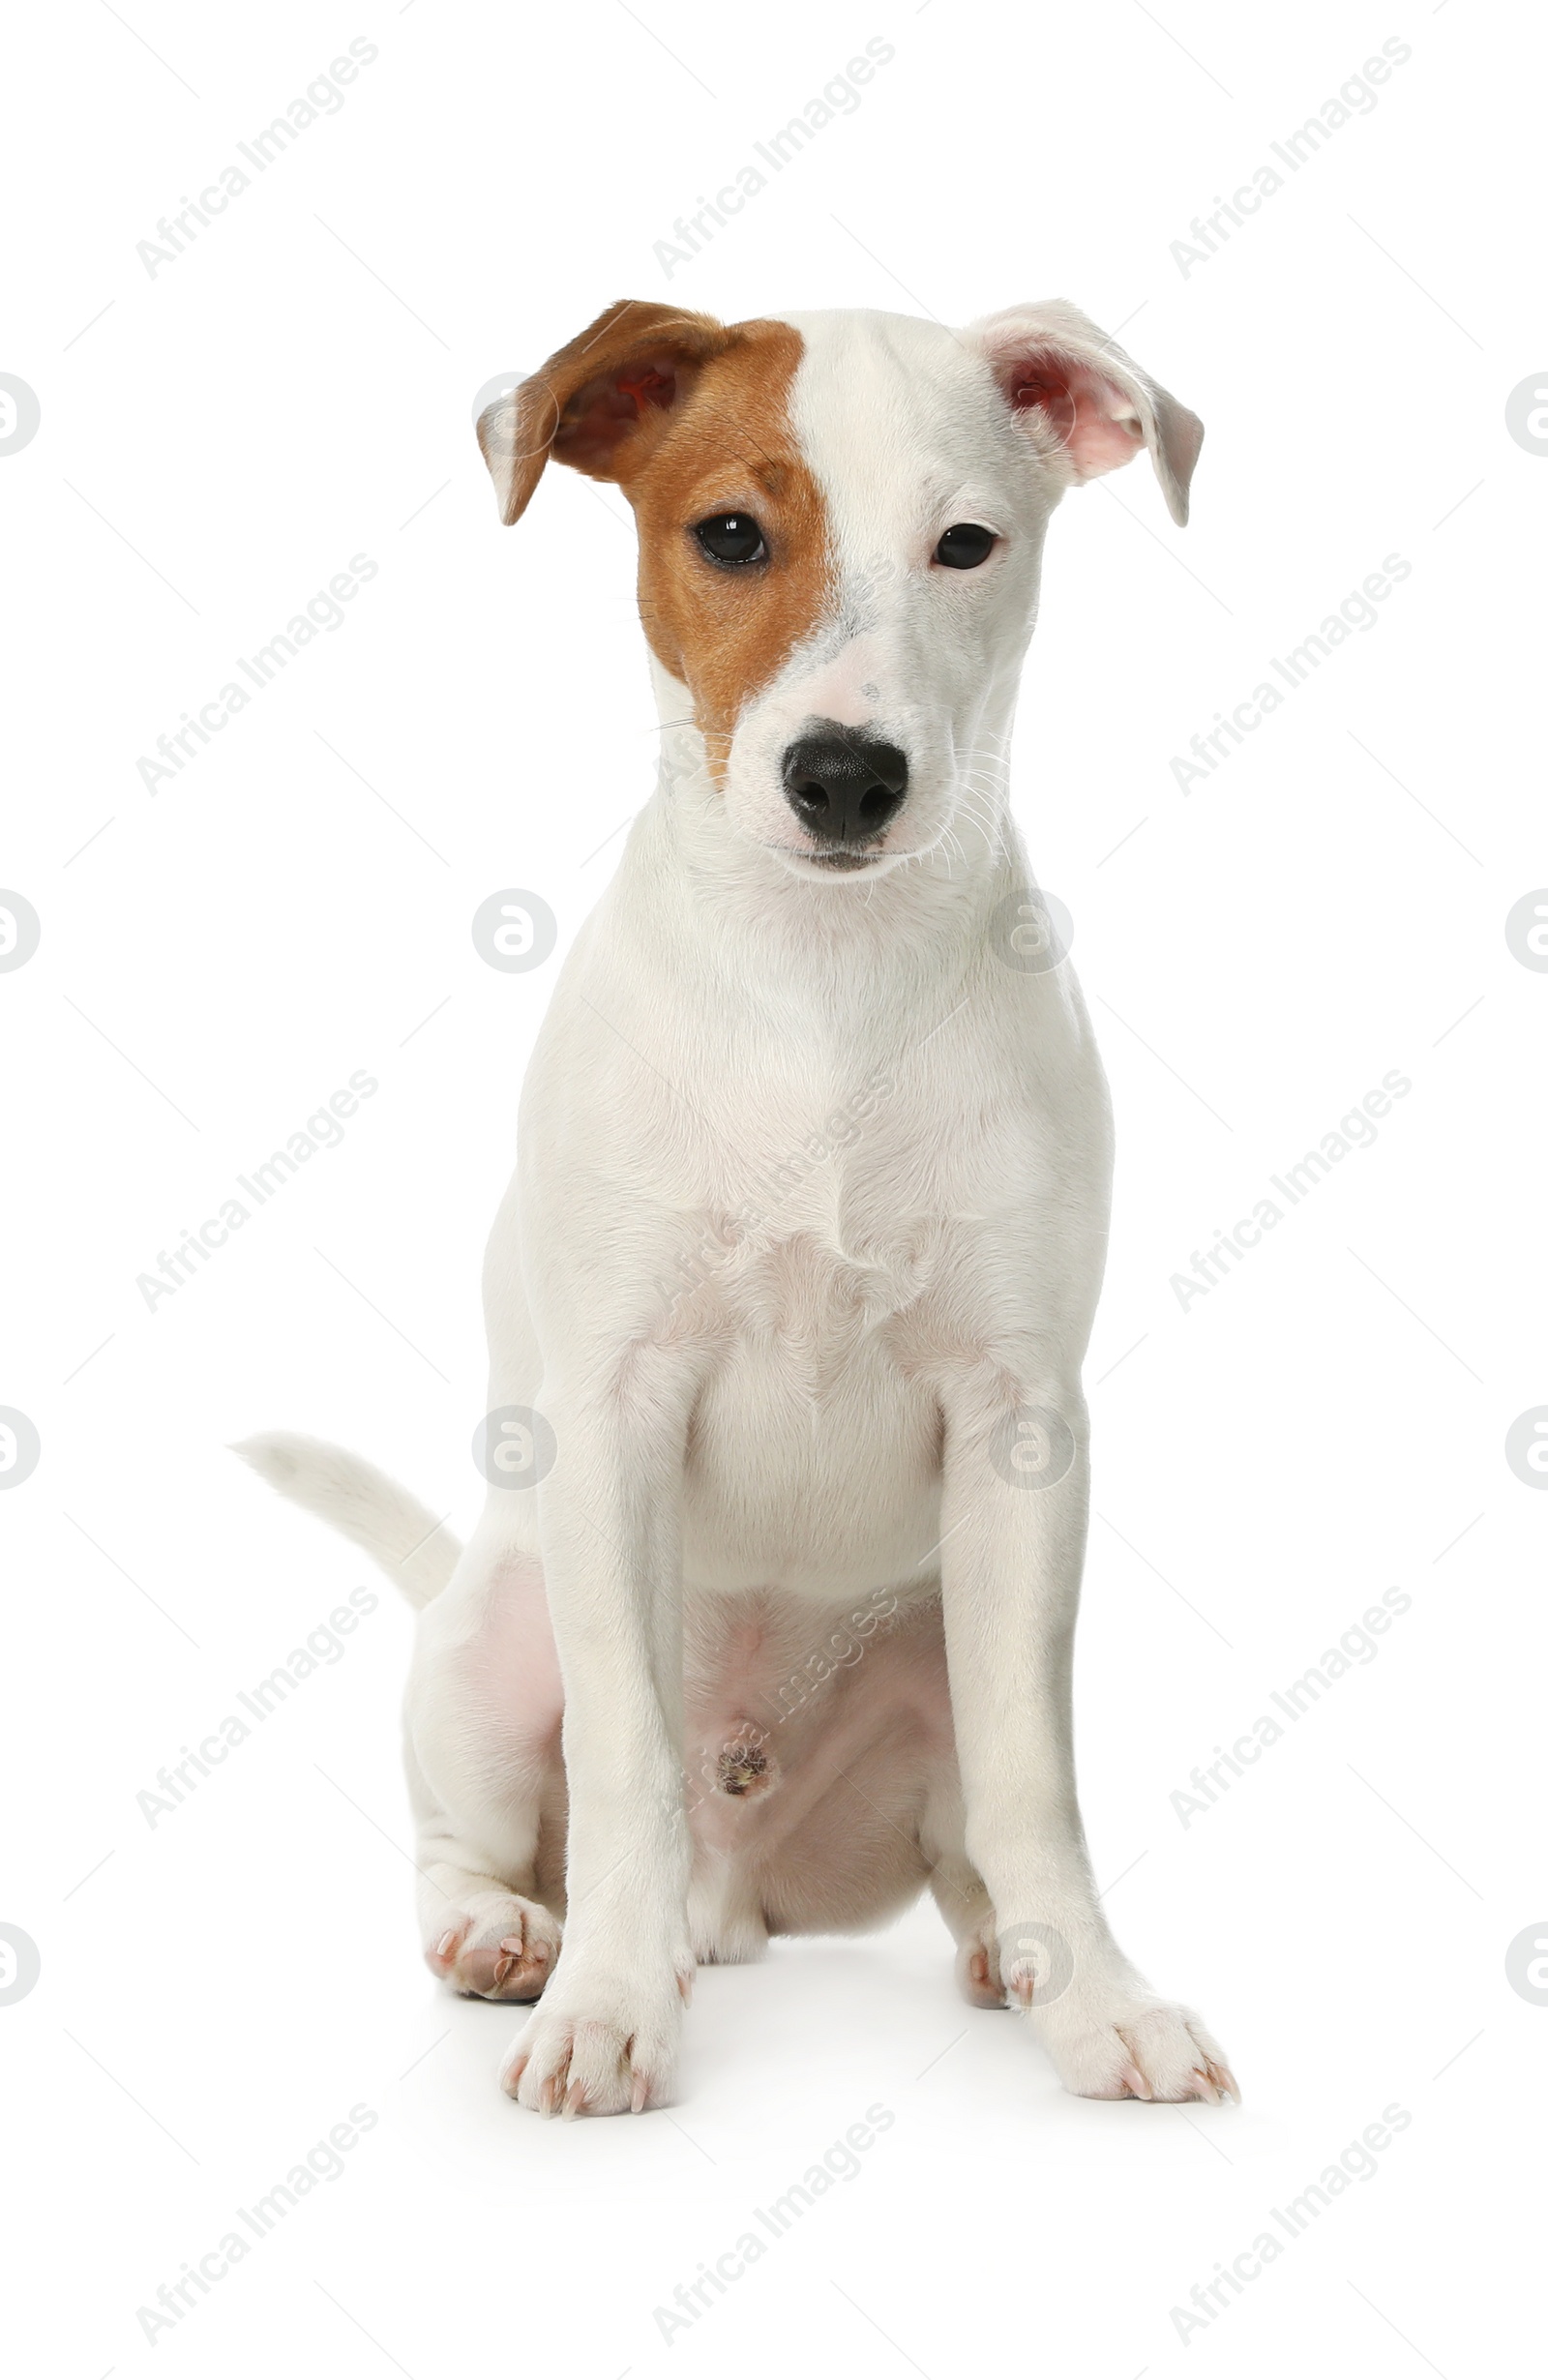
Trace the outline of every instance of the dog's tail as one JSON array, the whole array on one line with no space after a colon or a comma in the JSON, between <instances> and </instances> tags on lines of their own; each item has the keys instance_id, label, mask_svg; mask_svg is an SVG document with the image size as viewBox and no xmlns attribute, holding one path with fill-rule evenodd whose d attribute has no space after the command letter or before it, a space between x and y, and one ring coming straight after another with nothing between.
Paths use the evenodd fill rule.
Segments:
<instances>
[{"instance_id":1,"label":"dog's tail","mask_svg":"<svg viewBox=\"0 0 1548 2380\"><path fill-rule=\"evenodd\" d=\"M448 1584L461 1551L459 1541L416 1499L359 1455L299 1433L272 1432L252 1437L231 1448L275 1489L336 1528L372 1558L416 1609L428 1604Z\"/></svg>"}]
</instances>

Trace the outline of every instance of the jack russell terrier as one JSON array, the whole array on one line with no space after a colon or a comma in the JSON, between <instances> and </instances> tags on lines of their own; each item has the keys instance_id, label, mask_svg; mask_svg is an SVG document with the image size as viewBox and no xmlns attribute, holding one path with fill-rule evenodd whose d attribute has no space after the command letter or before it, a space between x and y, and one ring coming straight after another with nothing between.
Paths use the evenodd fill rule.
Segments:
<instances>
[{"instance_id":1,"label":"jack russell terrier","mask_svg":"<svg viewBox=\"0 0 1548 2380\"><path fill-rule=\"evenodd\" d=\"M957 1944L958 1983L972 2006L1020 2008L1072 2093L1174 2101L1236 2094L1222 2052L1194 2013L1158 1996L1117 1949L1095 1892L1074 1784L1070 1675L1089 1489L1082 1368L1103 1268L1111 1169L1110 1106L1087 1011L1008 811L1008 751L1048 519L1065 490L1147 451L1174 520L1182 524L1203 426L1067 302L1018 306L964 329L865 311L722 322L657 302L618 303L481 417L478 433L507 525L521 518L550 458L622 488L639 521L639 598L665 735L659 783L564 967L524 1080L517 1174L494 1224L485 1271L492 1409L474 1443L491 1487L471 1541L460 1551L414 1500L355 1456L286 1434L240 1449L264 1476L371 1551L421 1610L404 1718L426 1960L459 1993L537 2005L500 2068L505 2091L544 2114L637 2111L667 2099L695 1963L755 1959L772 1935L875 1928L929 1887Z\"/></svg>"}]
</instances>

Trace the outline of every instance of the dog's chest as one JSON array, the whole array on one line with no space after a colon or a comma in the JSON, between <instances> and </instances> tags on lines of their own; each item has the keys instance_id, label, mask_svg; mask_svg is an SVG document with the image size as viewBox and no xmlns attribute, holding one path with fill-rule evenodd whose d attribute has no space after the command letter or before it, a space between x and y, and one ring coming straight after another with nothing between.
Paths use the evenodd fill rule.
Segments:
<instances>
[{"instance_id":1,"label":"dog's chest","mask_svg":"<svg viewBox=\"0 0 1548 2380\"><path fill-rule=\"evenodd\" d=\"M694 1341L701 1366L687 1443L683 1515L685 1576L718 1588L779 1584L802 1592L908 1574L938 1535L938 1411L928 1321L943 1233L922 1224L859 1243L818 1228L748 1233L712 1262L681 1304L679 1328Z\"/></svg>"},{"instance_id":2,"label":"dog's chest","mask_svg":"<svg viewBox=\"0 0 1548 2380\"><path fill-rule=\"evenodd\" d=\"M934 1184L916 1175L907 1200L896 1163L871 1145L836 1143L827 1129L814 1129L781 1157L736 1167L683 1220L685 1248L678 1266L684 1280L676 1323L727 1351L740 1342L784 1354L810 1393L867 1340L890 1323L919 1309L938 1272L949 1237L943 1200L931 1197Z\"/></svg>"},{"instance_id":3,"label":"dog's chest","mask_svg":"<svg viewBox=\"0 0 1548 2380\"><path fill-rule=\"evenodd\" d=\"M800 1339L845 1336L873 1326L918 1304L938 1265L947 1229L940 1218L919 1215L883 1224L836 1213L789 1217L737 1230L736 1217L722 1218L722 1230L735 1233L727 1265L717 1285L720 1311L735 1327L789 1333Z\"/></svg>"},{"instance_id":4,"label":"dog's chest","mask_svg":"<svg viewBox=\"0 0 1548 2380\"><path fill-rule=\"evenodd\" d=\"M712 1145L659 1151L654 1194L674 1219L674 1255L659 1336L673 1341L694 1340L723 1362L751 1356L767 1380L820 1401L849 1367L876 1376L889 1364L911 1370L927 1353L947 1297L960 1323L961 1254L988 1212L1004 1207L1034 1167L1025 1118L1005 1104L955 1114L950 1089L935 1085L930 1096L879 1070L859 1084L838 1085L820 1106L778 1099L776 1121L727 1099L725 1133Z\"/></svg>"}]
</instances>

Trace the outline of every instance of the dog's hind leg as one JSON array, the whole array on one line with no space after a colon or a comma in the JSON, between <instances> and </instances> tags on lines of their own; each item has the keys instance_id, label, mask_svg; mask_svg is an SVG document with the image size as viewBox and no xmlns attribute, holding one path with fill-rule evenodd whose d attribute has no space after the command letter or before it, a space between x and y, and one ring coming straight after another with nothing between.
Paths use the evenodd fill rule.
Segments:
<instances>
[{"instance_id":1,"label":"dog's hind leg","mask_svg":"<svg viewBox=\"0 0 1548 2380\"><path fill-rule=\"evenodd\" d=\"M956 1944L955 1978L959 1991L971 2007L1001 2009L1008 2005L1000 1975L994 1908L987 1889L968 1856L965 1846L965 1810L960 1781L954 1760L935 1782L921 1826L921 1845L932 1861L929 1888Z\"/></svg>"},{"instance_id":2,"label":"dog's hind leg","mask_svg":"<svg viewBox=\"0 0 1548 2380\"><path fill-rule=\"evenodd\" d=\"M424 1955L432 1972L463 1994L513 2002L536 2000L551 1973L560 1947L565 1809L559 1737L562 1702L540 1564L491 1532L477 1531L450 1584L423 1619L405 1701L405 1761L417 1826L418 1909Z\"/></svg>"},{"instance_id":3,"label":"dog's hind leg","mask_svg":"<svg viewBox=\"0 0 1548 2380\"><path fill-rule=\"evenodd\" d=\"M508 1506L491 1504L465 1551L417 1500L359 1455L296 1433L270 1431L234 1448L276 1490L331 1524L368 1552L421 1615L405 1702L405 1763L417 1833L418 1905L423 1951L431 1970L462 1994L526 2003L538 1998L558 1955L565 1818L563 1774L558 1748L561 1696L540 1564L519 1547Z\"/></svg>"},{"instance_id":4,"label":"dog's hind leg","mask_svg":"<svg viewBox=\"0 0 1548 2380\"><path fill-rule=\"evenodd\" d=\"M430 1806L421 1818L415 1858L419 1875L417 1906L423 1953L432 1972L461 1995L527 2004L541 1996L557 1956L563 1933L555 1914L535 1896L536 1883L518 1861L488 1851L485 1840L469 1839L447 1815Z\"/></svg>"}]
</instances>

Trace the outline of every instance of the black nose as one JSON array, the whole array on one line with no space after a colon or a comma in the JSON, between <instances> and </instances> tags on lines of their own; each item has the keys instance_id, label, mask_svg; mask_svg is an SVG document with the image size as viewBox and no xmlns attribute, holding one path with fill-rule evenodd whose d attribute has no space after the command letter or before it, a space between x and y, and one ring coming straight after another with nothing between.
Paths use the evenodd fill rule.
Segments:
<instances>
[{"instance_id":1,"label":"black nose","mask_svg":"<svg viewBox=\"0 0 1548 2380\"><path fill-rule=\"evenodd\" d=\"M862 731L832 727L801 737L785 753L784 779L787 797L803 826L816 838L829 845L861 845L878 839L905 801L908 765L904 752Z\"/></svg>"}]
</instances>

